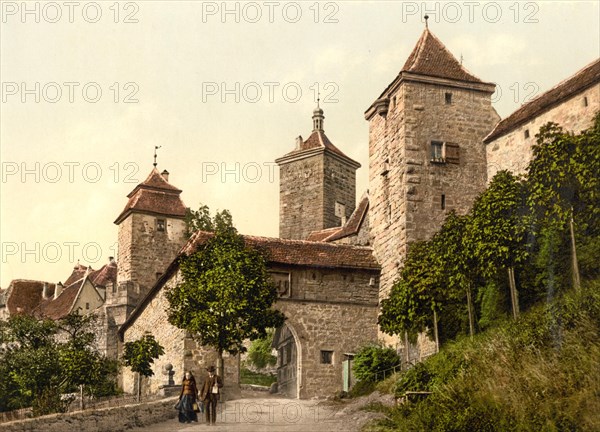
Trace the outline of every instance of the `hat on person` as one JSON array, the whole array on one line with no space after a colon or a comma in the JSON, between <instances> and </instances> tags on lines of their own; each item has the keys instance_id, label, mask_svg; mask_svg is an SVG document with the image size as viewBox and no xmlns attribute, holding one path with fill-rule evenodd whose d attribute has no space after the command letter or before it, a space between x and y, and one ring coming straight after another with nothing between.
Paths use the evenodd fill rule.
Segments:
<instances>
[{"instance_id":1,"label":"hat on person","mask_svg":"<svg viewBox=\"0 0 600 432\"><path fill-rule=\"evenodd\" d=\"M216 369L215 368L214 366L209 366L207 369L208 372L214 373Z\"/></svg>"}]
</instances>

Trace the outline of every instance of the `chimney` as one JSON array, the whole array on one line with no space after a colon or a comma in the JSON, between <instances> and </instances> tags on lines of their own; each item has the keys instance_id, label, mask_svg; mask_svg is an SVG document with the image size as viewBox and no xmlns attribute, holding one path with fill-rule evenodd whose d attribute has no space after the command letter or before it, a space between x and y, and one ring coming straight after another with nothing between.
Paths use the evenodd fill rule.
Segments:
<instances>
[{"instance_id":1,"label":"chimney","mask_svg":"<svg viewBox=\"0 0 600 432\"><path fill-rule=\"evenodd\" d=\"M161 174L164 179L168 182L169 178L169 173L165 168Z\"/></svg>"},{"instance_id":2,"label":"chimney","mask_svg":"<svg viewBox=\"0 0 600 432\"><path fill-rule=\"evenodd\" d=\"M64 287L62 283L63 282L58 282L60 283L56 284L54 295L54 299L57 299L58 297L61 293Z\"/></svg>"},{"instance_id":3,"label":"chimney","mask_svg":"<svg viewBox=\"0 0 600 432\"><path fill-rule=\"evenodd\" d=\"M296 139L296 150L300 150L303 143L303 139L301 135L299 135Z\"/></svg>"},{"instance_id":4,"label":"chimney","mask_svg":"<svg viewBox=\"0 0 600 432\"><path fill-rule=\"evenodd\" d=\"M45 282L43 284L42 298L45 300L49 298L49 297L48 288L49 290L48 284L49 283Z\"/></svg>"}]
</instances>

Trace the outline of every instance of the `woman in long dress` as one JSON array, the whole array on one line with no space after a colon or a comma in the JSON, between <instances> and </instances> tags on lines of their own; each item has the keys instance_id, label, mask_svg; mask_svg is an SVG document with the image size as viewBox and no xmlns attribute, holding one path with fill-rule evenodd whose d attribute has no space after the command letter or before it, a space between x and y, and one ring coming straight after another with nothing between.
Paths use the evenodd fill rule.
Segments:
<instances>
[{"instance_id":1,"label":"woman in long dress","mask_svg":"<svg viewBox=\"0 0 600 432\"><path fill-rule=\"evenodd\" d=\"M182 382L181 391L179 399L179 422L183 423L198 422L197 414L194 410L193 405L198 401L198 391L195 379L191 372L187 371Z\"/></svg>"}]
</instances>

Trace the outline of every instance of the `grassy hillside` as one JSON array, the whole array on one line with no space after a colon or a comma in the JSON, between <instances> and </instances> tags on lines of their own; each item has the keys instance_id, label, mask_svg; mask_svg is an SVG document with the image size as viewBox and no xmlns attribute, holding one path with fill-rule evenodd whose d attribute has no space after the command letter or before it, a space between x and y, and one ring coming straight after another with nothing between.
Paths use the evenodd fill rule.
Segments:
<instances>
[{"instance_id":1,"label":"grassy hillside","mask_svg":"<svg viewBox=\"0 0 600 432\"><path fill-rule=\"evenodd\" d=\"M467 337L445 346L440 353L395 378L392 387L388 381L379 387L391 386L398 397L409 391L432 391L431 395L421 401L404 403L394 408L385 409L387 418L366 428L370 431L600 431L600 280L585 284L579 292L569 292L562 297L537 306L521 316L520 320L503 323L498 327L478 335L472 340Z\"/></svg>"}]
</instances>

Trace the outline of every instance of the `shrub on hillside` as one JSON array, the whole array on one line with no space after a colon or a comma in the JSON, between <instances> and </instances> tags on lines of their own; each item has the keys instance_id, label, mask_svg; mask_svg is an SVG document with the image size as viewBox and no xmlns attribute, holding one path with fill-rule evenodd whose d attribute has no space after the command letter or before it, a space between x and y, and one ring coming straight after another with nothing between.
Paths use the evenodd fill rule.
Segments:
<instances>
[{"instance_id":1,"label":"shrub on hillside","mask_svg":"<svg viewBox=\"0 0 600 432\"><path fill-rule=\"evenodd\" d=\"M394 368L399 367L401 362L397 352L392 348L376 345L368 345L361 348L354 357L353 366L354 375L357 380L374 382L383 380L387 374L388 376L394 372Z\"/></svg>"}]
</instances>

